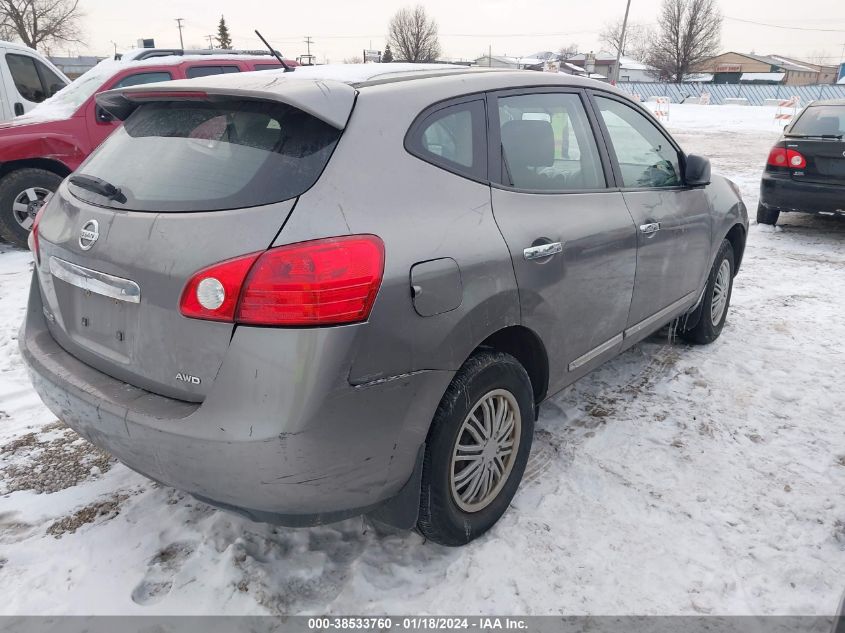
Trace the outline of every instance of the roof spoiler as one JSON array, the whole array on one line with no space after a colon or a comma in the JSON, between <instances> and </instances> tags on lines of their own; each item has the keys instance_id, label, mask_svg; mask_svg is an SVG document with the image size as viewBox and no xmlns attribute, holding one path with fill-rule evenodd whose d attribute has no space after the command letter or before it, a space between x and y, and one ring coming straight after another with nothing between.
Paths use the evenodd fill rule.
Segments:
<instances>
[{"instance_id":1,"label":"roof spoiler","mask_svg":"<svg viewBox=\"0 0 845 633\"><path fill-rule=\"evenodd\" d=\"M97 105L119 120L125 120L142 104L151 102L236 100L241 99L277 102L289 105L315 117L341 131L345 128L355 101L356 91L352 86L341 82L311 79L287 79L287 75L270 77L268 73L251 73L259 76L252 78L239 78L239 83L232 86L232 75L222 75L208 78L200 84L201 79L180 80L130 87L98 93L95 98Z\"/></svg>"}]
</instances>

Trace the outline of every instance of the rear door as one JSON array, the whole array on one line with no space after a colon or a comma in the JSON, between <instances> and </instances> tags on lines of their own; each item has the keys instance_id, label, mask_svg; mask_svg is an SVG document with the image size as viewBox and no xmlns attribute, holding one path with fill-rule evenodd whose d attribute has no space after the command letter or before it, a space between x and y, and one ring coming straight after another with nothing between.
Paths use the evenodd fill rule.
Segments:
<instances>
[{"instance_id":1,"label":"rear door","mask_svg":"<svg viewBox=\"0 0 845 633\"><path fill-rule=\"evenodd\" d=\"M623 99L609 94L595 92L593 96L596 110L609 146L617 179L621 186L625 202L637 227L638 249L634 292L625 336L647 333L650 328L660 326L697 299L710 266L711 217L709 200L704 189L694 189L684 185L681 168L683 157L678 147L650 118Z\"/></svg>"},{"instance_id":2,"label":"rear door","mask_svg":"<svg viewBox=\"0 0 845 633\"><path fill-rule=\"evenodd\" d=\"M490 154L493 212L509 248L519 288L523 324L540 335L548 351L550 367L550 394L560 389L620 349L633 291L636 261L636 232L622 195L615 188L607 157L595 140L595 121L585 105L585 96L580 90L544 89L502 92L489 97Z\"/></svg>"},{"instance_id":3,"label":"rear door","mask_svg":"<svg viewBox=\"0 0 845 633\"><path fill-rule=\"evenodd\" d=\"M145 103L65 182L45 211L40 224L41 260L39 275L47 319L54 338L71 354L113 377L162 395L198 401L207 393L226 352L234 326L230 323L183 318L179 309L181 294L189 278L201 269L224 260L264 250L273 242L299 194L308 189L322 172L341 131L287 104L259 101L214 99L213 103L196 97L179 101ZM99 179L121 189L109 196L73 177L83 175Z\"/></svg>"}]
</instances>

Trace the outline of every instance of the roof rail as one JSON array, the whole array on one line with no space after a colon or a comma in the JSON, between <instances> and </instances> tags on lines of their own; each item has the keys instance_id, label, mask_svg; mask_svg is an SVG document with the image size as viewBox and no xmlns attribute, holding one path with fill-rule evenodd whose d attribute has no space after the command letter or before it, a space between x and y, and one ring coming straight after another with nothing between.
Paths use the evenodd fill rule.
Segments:
<instances>
[{"instance_id":1,"label":"roof rail","mask_svg":"<svg viewBox=\"0 0 845 633\"><path fill-rule=\"evenodd\" d=\"M271 54L267 49L247 50L223 49L201 49L195 50L173 49L160 49L145 49L131 58L134 60L144 60L159 57L172 56L201 55L233 55L256 56L270 56Z\"/></svg>"}]
</instances>

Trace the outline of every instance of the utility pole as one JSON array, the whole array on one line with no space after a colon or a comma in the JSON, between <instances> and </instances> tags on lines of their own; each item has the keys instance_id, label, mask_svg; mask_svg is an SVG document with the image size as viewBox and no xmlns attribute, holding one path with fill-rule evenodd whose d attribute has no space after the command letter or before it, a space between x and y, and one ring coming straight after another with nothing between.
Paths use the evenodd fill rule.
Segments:
<instances>
[{"instance_id":1,"label":"utility pole","mask_svg":"<svg viewBox=\"0 0 845 633\"><path fill-rule=\"evenodd\" d=\"M183 36L182 32L183 28L182 22L184 21L184 18L176 18L175 21L177 21L178 29L179 29L180 47L183 51L184 49Z\"/></svg>"},{"instance_id":2,"label":"utility pole","mask_svg":"<svg viewBox=\"0 0 845 633\"><path fill-rule=\"evenodd\" d=\"M313 42L313 40L310 36L306 36L305 40L304 40L307 45L307 53L310 58L310 46Z\"/></svg>"},{"instance_id":3,"label":"utility pole","mask_svg":"<svg viewBox=\"0 0 845 633\"><path fill-rule=\"evenodd\" d=\"M213 40L214 36L211 34L210 34L206 36L208 38L209 42L209 48L213 50L214 48Z\"/></svg>"},{"instance_id":4,"label":"utility pole","mask_svg":"<svg viewBox=\"0 0 845 633\"><path fill-rule=\"evenodd\" d=\"M622 26L622 29L619 41L619 46L617 51L616 62L613 73L612 81L612 85L616 85L618 82L620 71L620 60L624 46L629 12L630 8L631 0L627 0L627 4Z\"/></svg>"},{"instance_id":5,"label":"utility pole","mask_svg":"<svg viewBox=\"0 0 845 633\"><path fill-rule=\"evenodd\" d=\"M488 67L492 67L492 45L488 45Z\"/></svg>"}]
</instances>

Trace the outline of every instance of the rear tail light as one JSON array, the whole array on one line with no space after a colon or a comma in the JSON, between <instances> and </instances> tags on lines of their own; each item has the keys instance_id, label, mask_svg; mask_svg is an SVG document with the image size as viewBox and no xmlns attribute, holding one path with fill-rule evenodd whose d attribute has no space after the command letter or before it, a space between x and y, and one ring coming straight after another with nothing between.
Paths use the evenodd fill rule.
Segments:
<instances>
[{"instance_id":1,"label":"rear tail light","mask_svg":"<svg viewBox=\"0 0 845 633\"><path fill-rule=\"evenodd\" d=\"M779 147L774 147L770 152L767 163L768 166L783 168L797 169L801 169L805 168L807 164L804 156L796 150Z\"/></svg>"},{"instance_id":2,"label":"rear tail light","mask_svg":"<svg viewBox=\"0 0 845 633\"><path fill-rule=\"evenodd\" d=\"M183 315L192 318L226 321L254 325L332 325L360 322L368 318L382 281L384 265L384 244L378 237L371 235L358 235L325 239L279 247L227 261L199 271L190 279L183 292L179 308Z\"/></svg>"},{"instance_id":3,"label":"rear tail light","mask_svg":"<svg viewBox=\"0 0 845 633\"><path fill-rule=\"evenodd\" d=\"M46 203L40 207L40 208L35 216L28 241L29 248L33 253L36 263L36 264L40 266L40 252L39 231L39 227Z\"/></svg>"}]
</instances>

